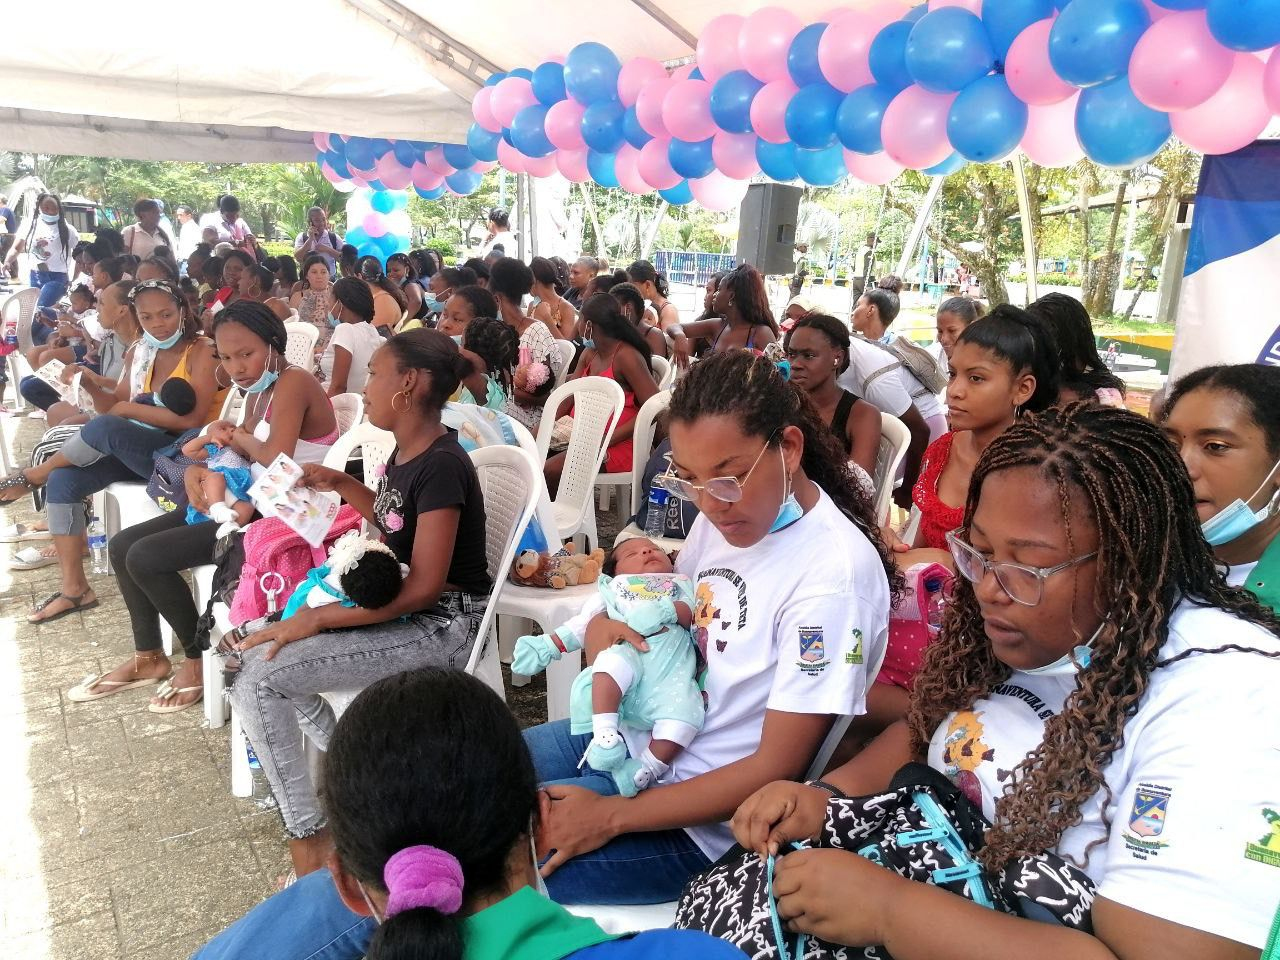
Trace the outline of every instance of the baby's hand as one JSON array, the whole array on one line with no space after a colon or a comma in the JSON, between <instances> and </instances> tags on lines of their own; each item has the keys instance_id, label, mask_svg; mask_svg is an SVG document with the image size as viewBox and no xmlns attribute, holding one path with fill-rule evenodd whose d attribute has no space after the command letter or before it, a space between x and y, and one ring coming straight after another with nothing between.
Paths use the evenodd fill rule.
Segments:
<instances>
[{"instance_id":1,"label":"baby's hand","mask_svg":"<svg viewBox=\"0 0 1280 960\"><path fill-rule=\"evenodd\" d=\"M222 448L230 444L236 428L230 421L220 420L209 425L205 435L208 442Z\"/></svg>"}]
</instances>

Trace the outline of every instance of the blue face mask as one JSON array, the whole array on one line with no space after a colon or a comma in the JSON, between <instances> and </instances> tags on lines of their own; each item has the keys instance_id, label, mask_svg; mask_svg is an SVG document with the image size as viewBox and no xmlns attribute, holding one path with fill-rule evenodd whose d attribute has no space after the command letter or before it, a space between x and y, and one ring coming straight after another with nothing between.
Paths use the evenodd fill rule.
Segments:
<instances>
[{"instance_id":1,"label":"blue face mask","mask_svg":"<svg viewBox=\"0 0 1280 960\"><path fill-rule=\"evenodd\" d=\"M1036 668L1025 669L1020 672L1030 675L1039 676L1070 676L1090 667L1092 645L1106 624L1105 620L1086 643L1074 647L1071 651L1052 663Z\"/></svg>"},{"instance_id":2,"label":"blue face mask","mask_svg":"<svg viewBox=\"0 0 1280 960\"><path fill-rule=\"evenodd\" d=\"M423 301L429 313L438 313L443 310L446 300L442 300L429 293L423 296Z\"/></svg>"},{"instance_id":3,"label":"blue face mask","mask_svg":"<svg viewBox=\"0 0 1280 960\"><path fill-rule=\"evenodd\" d=\"M595 350L595 343L593 338L584 338L583 343L584 350L585 349Z\"/></svg>"},{"instance_id":4,"label":"blue face mask","mask_svg":"<svg viewBox=\"0 0 1280 960\"><path fill-rule=\"evenodd\" d=\"M327 313L327 317L329 324L332 328L336 328L339 324L341 322L337 316L331 312Z\"/></svg>"},{"instance_id":5,"label":"blue face mask","mask_svg":"<svg viewBox=\"0 0 1280 960\"><path fill-rule=\"evenodd\" d=\"M1202 524L1202 532L1210 545L1219 546L1233 542L1270 517L1275 509L1280 493L1279 488L1269 502L1257 511L1252 510L1247 502L1238 498ZM1280 463L1278 462L1248 501L1252 501L1271 479Z\"/></svg>"},{"instance_id":6,"label":"blue face mask","mask_svg":"<svg viewBox=\"0 0 1280 960\"><path fill-rule=\"evenodd\" d=\"M463 344L463 335L452 335L451 338L460 349Z\"/></svg>"},{"instance_id":7,"label":"blue face mask","mask_svg":"<svg viewBox=\"0 0 1280 960\"><path fill-rule=\"evenodd\" d=\"M59 220L59 216L56 214L41 213L40 216L43 221L50 224L56 224Z\"/></svg>"},{"instance_id":8,"label":"blue face mask","mask_svg":"<svg viewBox=\"0 0 1280 960\"><path fill-rule=\"evenodd\" d=\"M270 365L274 351L271 347L268 358L267 367L255 383L249 386L242 388L246 394L258 394L263 392L269 388L277 381L279 374L277 371L270 369Z\"/></svg>"},{"instance_id":9,"label":"blue face mask","mask_svg":"<svg viewBox=\"0 0 1280 960\"><path fill-rule=\"evenodd\" d=\"M804 516L804 511L797 501L791 488L790 478L786 477L784 472L784 497L775 520L768 532L771 534L789 526ZM781 447L779 451L781 457Z\"/></svg>"},{"instance_id":10,"label":"blue face mask","mask_svg":"<svg viewBox=\"0 0 1280 960\"><path fill-rule=\"evenodd\" d=\"M172 335L164 340L160 340L153 336L151 333L144 331L143 336L144 341L150 346L158 350L165 350L177 344L181 339L184 332L182 326L179 326Z\"/></svg>"}]
</instances>

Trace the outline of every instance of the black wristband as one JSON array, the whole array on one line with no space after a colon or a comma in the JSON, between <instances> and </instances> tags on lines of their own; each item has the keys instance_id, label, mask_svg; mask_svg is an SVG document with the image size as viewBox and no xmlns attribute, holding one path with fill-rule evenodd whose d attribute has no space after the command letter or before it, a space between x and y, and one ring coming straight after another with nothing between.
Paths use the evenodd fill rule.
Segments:
<instances>
[{"instance_id":1,"label":"black wristband","mask_svg":"<svg viewBox=\"0 0 1280 960\"><path fill-rule=\"evenodd\" d=\"M841 799L848 799L848 795L838 788L822 780L813 780L806 783L807 786L816 787L827 791L833 795L833 797Z\"/></svg>"}]
</instances>

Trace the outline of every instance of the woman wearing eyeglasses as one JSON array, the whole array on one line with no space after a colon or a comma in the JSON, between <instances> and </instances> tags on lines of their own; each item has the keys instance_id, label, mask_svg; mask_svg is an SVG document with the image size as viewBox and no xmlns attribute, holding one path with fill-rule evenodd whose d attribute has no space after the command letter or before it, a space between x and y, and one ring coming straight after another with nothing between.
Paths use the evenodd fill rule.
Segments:
<instances>
[{"instance_id":1,"label":"woman wearing eyeglasses","mask_svg":"<svg viewBox=\"0 0 1280 960\"><path fill-rule=\"evenodd\" d=\"M774 878L779 914L790 929L846 945L885 944L897 960L988 960L999 957L1233 960L1259 956L1280 891L1280 757L1274 732L1280 728L1280 621L1247 592L1227 585L1200 530L1192 486L1176 452L1151 422L1122 410L1079 403L1020 421L991 442L977 463L962 525L948 538L960 577L942 632L915 684L910 715L825 780L851 796L882 791L900 765L915 759L949 776L992 823L977 859L991 872L1020 857L1053 852L1076 863L1096 886L1089 933L1000 913L934 887L911 882L855 854L830 849L782 855ZM733 818L735 836L748 849L769 853L787 841L816 837L830 794L814 787L777 782L752 797Z\"/></svg>"}]
</instances>

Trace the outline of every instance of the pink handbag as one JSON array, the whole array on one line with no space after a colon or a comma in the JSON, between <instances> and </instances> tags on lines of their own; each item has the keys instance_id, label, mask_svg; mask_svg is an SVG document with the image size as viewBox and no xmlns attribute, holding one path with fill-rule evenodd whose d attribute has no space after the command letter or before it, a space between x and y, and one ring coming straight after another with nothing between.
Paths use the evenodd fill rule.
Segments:
<instances>
[{"instance_id":1,"label":"pink handbag","mask_svg":"<svg viewBox=\"0 0 1280 960\"><path fill-rule=\"evenodd\" d=\"M949 590L953 575L945 566L935 562L913 564L904 572L906 583L902 598L890 614L887 652L876 681L910 690L913 679L921 664L926 647L937 634L940 623L941 604Z\"/></svg>"}]
</instances>

